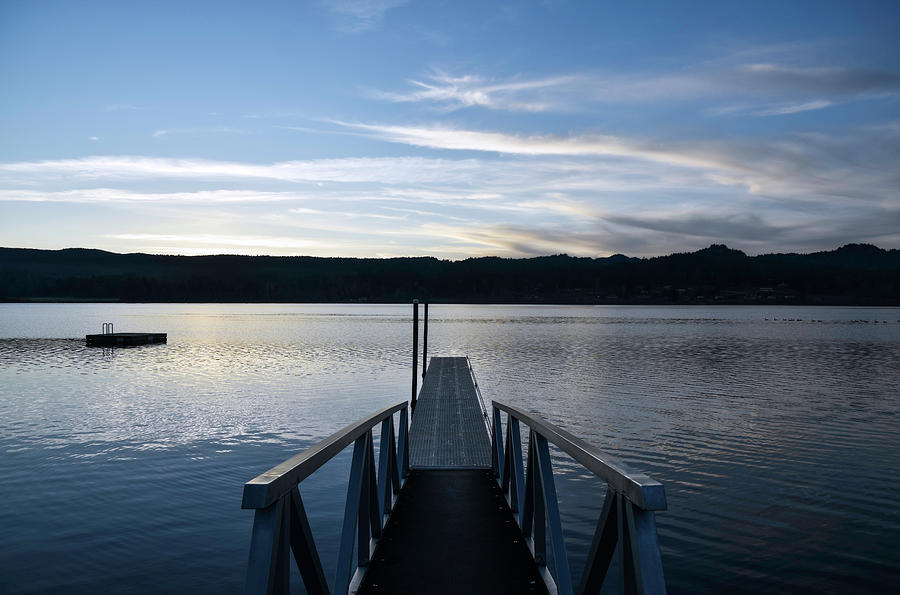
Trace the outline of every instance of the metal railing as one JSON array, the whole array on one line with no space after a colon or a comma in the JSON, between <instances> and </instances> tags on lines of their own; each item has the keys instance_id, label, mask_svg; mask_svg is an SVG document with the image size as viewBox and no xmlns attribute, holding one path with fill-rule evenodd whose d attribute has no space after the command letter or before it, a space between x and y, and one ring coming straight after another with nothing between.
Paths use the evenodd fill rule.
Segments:
<instances>
[{"instance_id":1,"label":"metal railing","mask_svg":"<svg viewBox=\"0 0 900 595\"><path fill-rule=\"evenodd\" d=\"M306 588L310 594L330 593L302 500L299 483L350 444L354 444L333 593L345 594L361 581L376 545L389 518L399 492L409 472L408 403L404 401L383 409L362 420L349 425L301 453L251 480L244 485L242 509L256 509L252 534L245 593L290 593L290 554L291 550ZM381 439L377 470L374 455L373 428L381 422ZM393 414L400 412L399 435L396 439ZM357 554L355 566L353 558L354 548Z\"/></svg>"},{"instance_id":2,"label":"metal railing","mask_svg":"<svg viewBox=\"0 0 900 595\"><path fill-rule=\"evenodd\" d=\"M609 458L593 446L556 426L513 406L492 400L493 416L492 463L494 473L550 592L565 594L599 593L614 555L618 553L619 579L623 593L665 593L665 584L654 513L667 507L664 486L646 475L629 470L622 464ZM565 547L548 443L554 444L607 484L606 495L579 586L574 588ZM520 422L530 427L527 462L523 467ZM554 577L547 565L547 540L548 534L556 572ZM502 430L501 411L507 413L507 429L505 439Z\"/></svg>"},{"instance_id":3,"label":"metal railing","mask_svg":"<svg viewBox=\"0 0 900 595\"><path fill-rule=\"evenodd\" d=\"M493 441L493 430L487 408L476 377L474 371L470 358L466 355L466 359L467 365L476 393L481 409L485 425L488 433Z\"/></svg>"}]
</instances>

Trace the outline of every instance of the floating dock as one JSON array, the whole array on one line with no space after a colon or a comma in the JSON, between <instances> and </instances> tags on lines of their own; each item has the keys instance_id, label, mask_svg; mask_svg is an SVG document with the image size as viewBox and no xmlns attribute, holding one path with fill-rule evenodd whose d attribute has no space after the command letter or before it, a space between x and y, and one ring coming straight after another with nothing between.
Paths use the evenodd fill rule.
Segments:
<instances>
[{"instance_id":1,"label":"floating dock","mask_svg":"<svg viewBox=\"0 0 900 595\"><path fill-rule=\"evenodd\" d=\"M242 508L255 510L245 593L291 593L291 569L295 562L308 594L428 593L435 594L557 593L566 595L599 593L612 567L622 593L663 594L666 590L654 514L667 508L662 484L615 461L590 444L539 417L508 404L492 400L490 414L482 399L467 358L433 357L416 398L417 364L414 346L412 399L386 407L350 425L244 484ZM550 443L602 481L597 503L603 502L583 571L575 578L570 569L555 484ZM302 481L353 443L352 455L334 580L327 580L303 502ZM381 426L377 457L373 434ZM527 428L527 443L523 440L520 425Z\"/></svg>"},{"instance_id":2,"label":"floating dock","mask_svg":"<svg viewBox=\"0 0 900 595\"><path fill-rule=\"evenodd\" d=\"M125 347L167 342L167 333L106 333L102 334L90 334L86 335L86 346L91 347Z\"/></svg>"},{"instance_id":3,"label":"floating dock","mask_svg":"<svg viewBox=\"0 0 900 595\"><path fill-rule=\"evenodd\" d=\"M491 469L490 426L478 397L467 359L463 357L434 357L431 361L415 406L410 429L410 466L414 469Z\"/></svg>"}]
</instances>

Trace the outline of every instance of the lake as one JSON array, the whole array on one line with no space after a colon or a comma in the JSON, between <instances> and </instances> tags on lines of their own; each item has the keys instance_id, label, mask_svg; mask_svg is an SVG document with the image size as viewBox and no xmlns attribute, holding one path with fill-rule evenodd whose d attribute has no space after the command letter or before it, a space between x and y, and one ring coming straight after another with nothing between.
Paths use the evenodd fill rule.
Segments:
<instances>
[{"instance_id":1,"label":"lake","mask_svg":"<svg viewBox=\"0 0 900 595\"><path fill-rule=\"evenodd\" d=\"M430 307L429 355L469 355L485 398L508 402L543 416L665 484L670 509L656 514L669 592L713 593L728 592L895 592L900 573L900 308L765 307L493 306L434 305ZM253 514L240 508L243 483L347 424L410 395L411 313L410 305L170 304L0 304L0 592L13 593L239 592L243 587ZM563 456L554 458L572 572L579 576L603 497L599 482ZM333 573L349 463L349 449L303 483L304 497L326 570ZM110 320L118 331L168 332L168 344L115 350L84 347L84 337Z\"/></svg>"}]
</instances>

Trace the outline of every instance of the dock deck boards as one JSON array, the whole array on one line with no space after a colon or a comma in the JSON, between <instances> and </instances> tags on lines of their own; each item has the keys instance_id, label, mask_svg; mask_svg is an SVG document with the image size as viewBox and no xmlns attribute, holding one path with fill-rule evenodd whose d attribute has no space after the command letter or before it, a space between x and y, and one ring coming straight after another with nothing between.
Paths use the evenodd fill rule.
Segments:
<instances>
[{"instance_id":1,"label":"dock deck boards","mask_svg":"<svg viewBox=\"0 0 900 595\"><path fill-rule=\"evenodd\" d=\"M416 469L491 468L491 453L490 438L466 357L433 357L431 361L417 401L410 429L410 467Z\"/></svg>"}]
</instances>

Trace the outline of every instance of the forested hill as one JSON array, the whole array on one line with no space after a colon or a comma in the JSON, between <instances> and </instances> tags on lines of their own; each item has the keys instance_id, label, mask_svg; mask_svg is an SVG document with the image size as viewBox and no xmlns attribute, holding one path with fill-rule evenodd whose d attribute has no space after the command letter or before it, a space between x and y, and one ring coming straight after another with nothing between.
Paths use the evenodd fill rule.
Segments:
<instances>
[{"instance_id":1,"label":"forested hill","mask_svg":"<svg viewBox=\"0 0 900 595\"><path fill-rule=\"evenodd\" d=\"M192 257L113 253L88 249L44 250L0 248L0 301L52 300L65 301L113 300L135 302L408 302L413 298L446 303L772 303L900 305L900 250L885 250L867 244L850 244L833 251L804 254L775 254L751 256L718 244L698 251L651 258L632 258L620 255L603 258L583 258L561 255L520 259L489 257L452 261L428 257L379 259L217 255Z\"/></svg>"}]
</instances>

